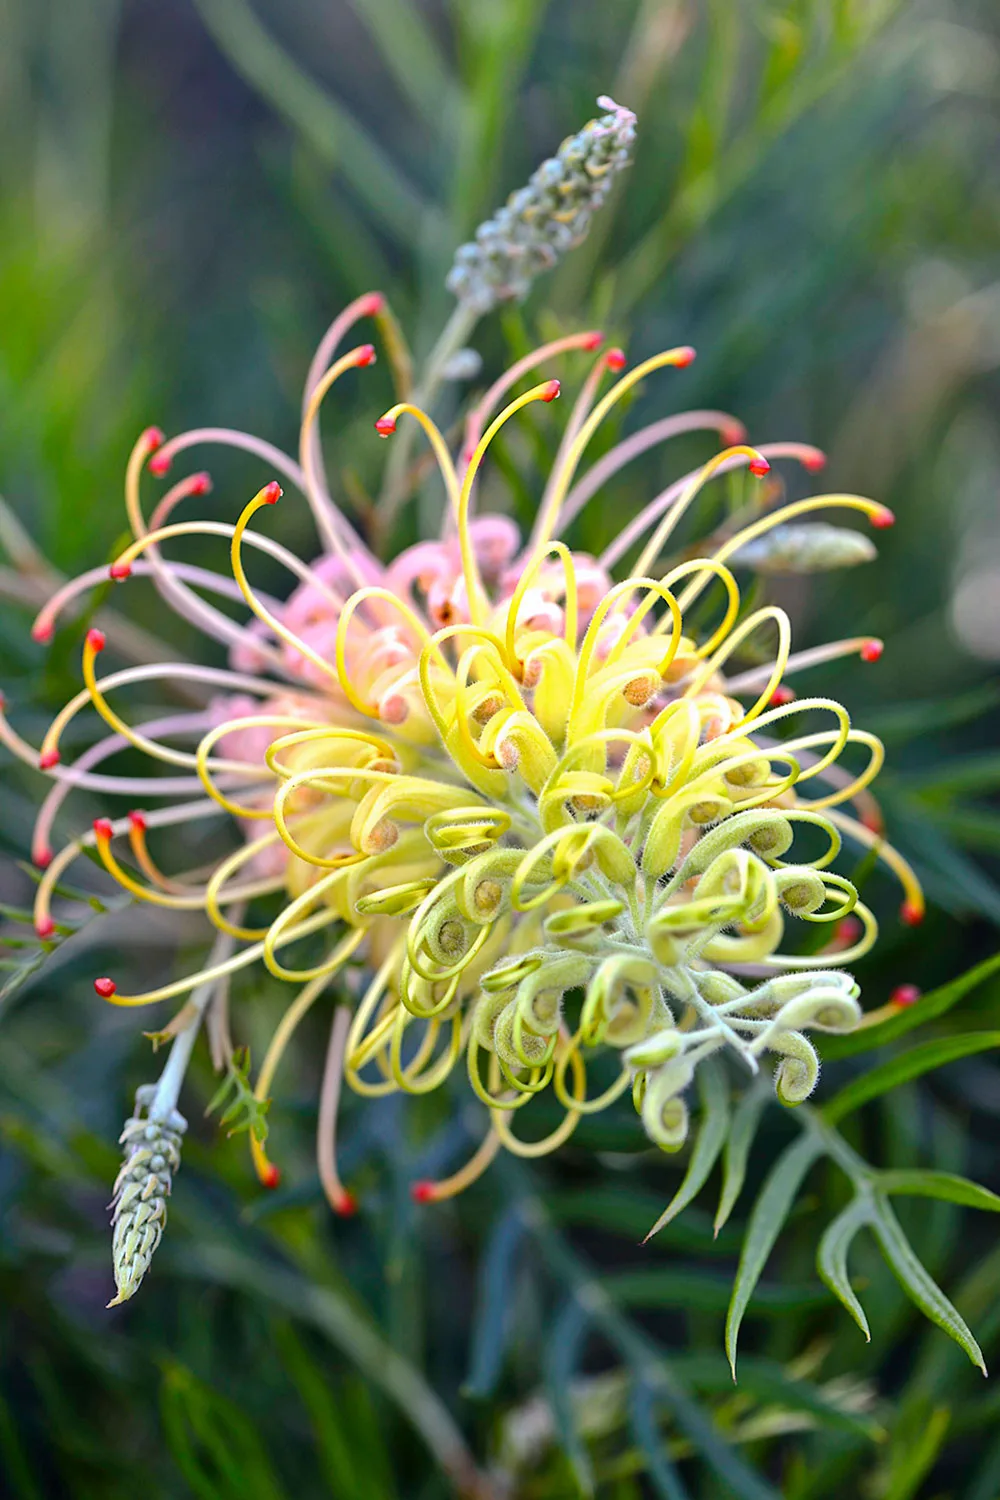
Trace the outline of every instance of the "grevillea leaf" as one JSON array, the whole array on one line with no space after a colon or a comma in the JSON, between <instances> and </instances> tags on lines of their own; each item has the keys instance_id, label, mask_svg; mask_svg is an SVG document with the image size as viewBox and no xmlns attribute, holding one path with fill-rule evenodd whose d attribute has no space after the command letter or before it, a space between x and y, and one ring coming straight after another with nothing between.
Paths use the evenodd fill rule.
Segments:
<instances>
[{"instance_id":1,"label":"grevillea leaf","mask_svg":"<svg viewBox=\"0 0 1000 1500\"><path fill-rule=\"evenodd\" d=\"M884 1257L904 1289L918 1308L933 1322L953 1338L985 1376L987 1371L980 1347L957 1310L936 1283L915 1254L887 1200L879 1194L874 1199L870 1223Z\"/></svg>"},{"instance_id":2,"label":"grevillea leaf","mask_svg":"<svg viewBox=\"0 0 1000 1500\"><path fill-rule=\"evenodd\" d=\"M630 1420L635 1440L646 1461L646 1472L654 1493L663 1500L690 1500L687 1492L667 1454L665 1444L657 1425L655 1411L656 1393L643 1379L634 1381L629 1406Z\"/></svg>"},{"instance_id":3,"label":"grevillea leaf","mask_svg":"<svg viewBox=\"0 0 1000 1500\"><path fill-rule=\"evenodd\" d=\"M730 1114L728 1085L723 1071L715 1060L711 1059L703 1063L697 1074L701 1104L701 1122L684 1179L670 1203L651 1228L645 1238L649 1239L679 1214L693 1200L704 1185L724 1146L729 1128Z\"/></svg>"},{"instance_id":4,"label":"grevillea leaf","mask_svg":"<svg viewBox=\"0 0 1000 1500\"><path fill-rule=\"evenodd\" d=\"M823 1149L820 1140L807 1134L787 1148L773 1165L749 1219L726 1322L725 1345L734 1381L736 1377L736 1356L739 1331L748 1303L773 1246L789 1212L799 1187L806 1173Z\"/></svg>"},{"instance_id":5,"label":"grevillea leaf","mask_svg":"<svg viewBox=\"0 0 1000 1500\"><path fill-rule=\"evenodd\" d=\"M947 984L921 997L917 1003L878 1025L843 1036L834 1036L824 1039L824 1059L831 1060L869 1050L892 1041L930 1020L940 1017L981 984L1000 972L1000 951Z\"/></svg>"},{"instance_id":6,"label":"grevillea leaf","mask_svg":"<svg viewBox=\"0 0 1000 1500\"><path fill-rule=\"evenodd\" d=\"M714 1222L714 1230L716 1237L727 1222L738 1199L744 1184L749 1153L764 1109L770 1097L770 1090L751 1088L746 1093L735 1110L725 1144L722 1169L723 1179L720 1199Z\"/></svg>"},{"instance_id":7,"label":"grevillea leaf","mask_svg":"<svg viewBox=\"0 0 1000 1500\"><path fill-rule=\"evenodd\" d=\"M1000 1031L986 1031L936 1039L918 1046L861 1075L837 1093L820 1111L827 1123L835 1124L860 1106L900 1085L955 1060L1000 1046Z\"/></svg>"},{"instance_id":8,"label":"grevillea leaf","mask_svg":"<svg viewBox=\"0 0 1000 1500\"><path fill-rule=\"evenodd\" d=\"M852 1242L858 1230L871 1221L872 1210L869 1197L859 1195L831 1222L822 1236L817 1253L817 1269L821 1278L850 1314L869 1342L871 1336L867 1318L850 1282L847 1265L847 1259Z\"/></svg>"},{"instance_id":9,"label":"grevillea leaf","mask_svg":"<svg viewBox=\"0 0 1000 1500\"><path fill-rule=\"evenodd\" d=\"M879 1190L889 1196L894 1194L935 1198L969 1207L995 1212L1000 1211L1000 1196L968 1179L946 1172L918 1170L894 1170L878 1173L877 1184Z\"/></svg>"}]
</instances>

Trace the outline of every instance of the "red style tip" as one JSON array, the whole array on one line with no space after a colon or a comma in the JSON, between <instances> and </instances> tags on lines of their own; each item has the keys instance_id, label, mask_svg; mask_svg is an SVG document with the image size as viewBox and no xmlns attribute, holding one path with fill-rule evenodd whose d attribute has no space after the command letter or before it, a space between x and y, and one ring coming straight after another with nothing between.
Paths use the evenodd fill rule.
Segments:
<instances>
[{"instance_id":1,"label":"red style tip","mask_svg":"<svg viewBox=\"0 0 1000 1500\"><path fill-rule=\"evenodd\" d=\"M359 347L356 356L356 363L357 367L366 367L376 363L376 353L374 345L370 344L366 344Z\"/></svg>"},{"instance_id":2,"label":"red style tip","mask_svg":"<svg viewBox=\"0 0 1000 1500\"><path fill-rule=\"evenodd\" d=\"M803 467L809 472L821 472L827 465L827 455L820 450L814 449L803 454L801 460Z\"/></svg>"},{"instance_id":3,"label":"red style tip","mask_svg":"<svg viewBox=\"0 0 1000 1500\"><path fill-rule=\"evenodd\" d=\"M386 304L386 299L383 293L376 291L366 295L359 300L359 316L374 316L383 310Z\"/></svg>"},{"instance_id":4,"label":"red style tip","mask_svg":"<svg viewBox=\"0 0 1000 1500\"><path fill-rule=\"evenodd\" d=\"M347 1190L338 1197L337 1201L334 1205L335 1212L342 1217L352 1217L358 1212L358 1202L354 1195Z\"/></svg>"},{"instance_id":5,"label":"red style tip","mask_svg":"<svg viewBox=\"0 0 1000 1500\"><path fill-rule=\"evenodd\" d=\"M114 981L107 977L101 977L94 980L94 988L96 992L101 998L108 999L114 995L117 991L117 987Z\"/></svg>"},{"instance_id":6,"label":"red style tip","mask_svg":"<svg viewBox=\"0 0 1000 1500\"><path fill-rule=\"evenodd\" d=\"M42 751L39 757L39 768L42 770L48 770L60 763L60 753L57 749L54 748Z\"/></svg>"},{"instance_id":7,"label":"red style tip","mask_svg":"<svg viewBox=\"0 0 1000 1500\"><path fill-rule=\"evenodd\" d=\"M282 495L283 491L277 481L270 481L261 491L261 498L264 503L271 505L275 504Z\"/></svg>"},{"instance_id":8,"label":"red style tip","mask_svg":"<svg viewBox=\"0 0 1000 1500\"><path fill-rule=\"evenodd\" d=\"M109 819L105 818L99 818L94 820L93 825L93 830L96 836L100 840L110 840L114 835L113 825Z\"/></svg>"},{"instance_id":9,"label":"red style tip","mask_svg":"<svg viewBox=\"0 0 1000 1500\"><path fill-rule=\"evenodd\" d=\"M614 372L619 372L624 368L627 362L627 357L623 349L616 347L607 351L604 361L607 368Z\"/></svg>"},{"instance_id":10,"label":"red style tip","mask_svg":"<svg viewBox=\"0 0 1000 1500\"><path fill-rule=\"evenodd\" d=\"M907 983L895 987L889 997L890 1004L899 1008L907 1008L915 1004L921 998L922 992L916 985Z\"/></svg>"},{"instance_id":11,"label":"red style tip","mask_svg":"<svg viewBox=\"0 0 1000 1500\"><path fill-rule=\"evenodd\" d=\"M852 946L861 936L864 930L862 924L856 917L848 916L838 923L835 930L835 935L837 942L845 947Z\"/></svg>"},{"instance_id":12,"label":"red style tip","mask_svg":"<svg viewBox=\"0 0 1000 1500\"><path fill-rule=\"evenodd\" d=\"M867 663L873 663L878 661L884 653L884 644L880 639L874 638L865 642L861 648L859 653L861 660Z\"/></svg>"},{"instance_id":13,"label":"red style tip","mask_svg":"<svg viewBox=\"0 0 1000 1500\"><path fill-rule=\"evenodd\" d=\"M159 428L155 426L150 426L142 433L142 439L149 452L153 453L163 445L165 438L163 431Z\"/></svg>"},{"instance_id":14,"label":"red style tip","mask_svg":"<svg viewBox=\"0 0 1000 1500\"><path fill-rule=\"evenodd\" d=\"M795 700L796 696L795 690L784 684L779 684L775 689L769 700L769 706L774 707L784 706Z\"/></svg>"},{"instance_id":15,"label":"red style tip","mask_svg":"<svg viewBox=\"0 0 1000 1500\"><path fill-rule=\"evenodd\" d=\"M895 516L893 511L887 507L882 506L870 517L872 526L878 529L887 529L895 524Z\"/></svg>"},{"instance_id":16,"label":"red style tip","mask_svg":"<svg viewBox=\"0 0 1000 1500\"><path fill-rule=\"evenodd\" d=\"M696 359L696 350L690 346L685 346L679 350L675 363L677 368L684 368L690 365Z\"/></svg>"},{"instance_id":17,"label":"red style tip","mask_svg":"<svg viewBox=\"0 0 1000 1500\"><path fill-rule=\"evenodd\" d=\"M417 1204L424 1204L434 1201L435 1193L435 1184L425 1180L412 1183L410 1190L410 1195L413 1202Z\"/></svg>"},{"instance_id":18,"label":"red style tip","mask_svg":"<svg viewBox=\"0 0 1000 1500\"><path fill-rule=\"evenodd\" d=\"M104 632L96 628L91 628L86 635L86 645L95 653L99 653L103 651L106 643Z\"/></svg>"},{"instance_id":19,"label":"red style tip","mask_svg":"<svg viewBox=\"0 0 1000 1500\"><path fill-rule=\"evenodd\" d=\"M147 825L146 819L143 813L137 810L133 810L128 813L128 819L131 826L135 831L141 833L146 831Z\"/></svg>"},{"instance_id":20,"label":"red style tip","mask_svg":"<svg viewBox=\"0 0 1000 1500\"><path fill-rule=\"evenodd\" d=\"M162 477L167 474L171 466L172 461L169 454L163 452L161 453L155 453L150 459L147 466L150 472L157 477Z\"/></svg>"},{"instance_id":21,"label":"red style tip","mask_svg":"<svg viewBox=\"0 0 1000 1500\"><path fill-rule=\"evenodd\" d=\"M604 337L603 332L595 330L587 333L584 337L580 347L588 352L598 348L603 343Z\"/></svg>"},{"instance_id":22,"label":"red style tip","mask_svg":"<svg viewBox=\"0 0 1000 1500\"><path fill-rule=\"evenodd\" d=\"M730 447L739 445L745 441L747 434L747 428L741 422L734 422L723 427L719 433L724 446Z\"/></svg>"},{"instance_id":23,"label":"red style tip","mask_svg":"<svg viewBox=\"0 0 1000 1500\"><path fill-rule=\"evenodd\" d=\"M561 383L554 379L545 383L539 393L541 400L547 403L559 397L561 389Z\"/></svg>"},{"instance_id":24,"label":"red style tip","mask_svg":"<svg viewBox=\"0 0 1000 1500\"><path fill-rule=\"evenodd\" d=\"M43 940L49 938L55 930L55 925L53 919L49 916L45 916L39 918L35 923L35 931L37 936Z\"/></svg>"},{"instance_id":25,"label":"red style tip","mask_svg":"<svg viewBox=\"0 0 1000 1500\"><path fill-rule=\"evenodd\" d=\"M32 639L37 643L42 644L46 644L50 642L53 636L53 627L51 623L43 620L44 621L36 621L31 630Z\"/></svg>"},{"instance_id":26,"label":"red style tip","mask_svg":"<svg viewBox=\"0 0 1000 1500\"><path fill-rule=\"evenodd\" d=\"M128 578L131 574L131 565L126 562L122 563L114 563L109 566L109 575L112 580L117 581L122 581Z\"/></svg>"},{"instance_id":27,"label":"red style tip","mask_svg":"<svg viewBox=\"0 0 1000 1500\"><path fill-rule=\"evenodd\" d=\"M268 1162L265 1167L260 1179L262 1184L265 1188L272 1189L277 1188L281 1180L281 1172L279 1168L272 1163Z\"/></svg>"},{"instance_id":28,"label":"red style tip","mask_svg":"<svg viewBox=\"0 0 1000 1500\"><path fill-rule=\"evenodd\" d=\"M53 850L48 846L43 846L36 851L34 855L34 862L38 868L44 870L50 865L53 858Z\"/></svg>"},{"instance_id":29,"label":"red style tip","mask_svg":"<svg viewBox=\"0 0 1000 1500\"><path fill-rule=\"evenodd\" d=\"M760 478L770 472L771 466L767 459L760 455L750 460L748 466L750 473Z\"/></svg>"},{"instance_id":30,"label":"red style tip","mask_svg":"<svg viewBox=\"0 0 1000 1500\"><path fill-rule=\"evenodd\" d=\"M881 835L885 832L885 826L884 821L880 814L873 813L866 813L860 820L863 826L868 830L876 834Z\"/></svg>"},{"instance_id":31,"label":"red style tip","mask_svg":"<svg viewBox=\"0 0 1000 1500\"><path fill-rule=\"evenodd\" d=\"M206 471L202 471L191 476L190 485L190 496L195 497L204 496L212 491L213 483L210 474Z\"/></svg>"},{"instance_id":32,"label":"red style tip","mask_svg":"<svg viewBox=\"0 0 1000 1500\"><path fill-rule=\"evenodd\" d=\"M396 429L396 419L388 416L384 416L376 420L374 425L376 431L380 437L385 438L395 433Z\"/></svg>"},{"instance_id":33,"label":"red style tip","mask_svg":"<svg viewBox=\"0 0 1000 1500\"><path fill-rule=\"evenodd\" d=\"M905 901L900 910L900 917L905 926L915 927L920 925L925 917L924 909L914 901Z\"/></svg>"}]
</instances>

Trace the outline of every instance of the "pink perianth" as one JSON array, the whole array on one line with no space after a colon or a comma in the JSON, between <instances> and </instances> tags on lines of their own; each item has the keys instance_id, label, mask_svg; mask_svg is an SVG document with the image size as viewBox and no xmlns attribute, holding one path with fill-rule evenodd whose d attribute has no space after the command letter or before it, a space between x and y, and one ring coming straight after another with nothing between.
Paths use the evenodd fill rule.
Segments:
<instances>
[{"instance_id":1,"label":"pink perianth","mask_svg":"<svg viewBox=\"0 0 1000 1500\"><path fill-rule=\"evenodd\" d=\"M601 555L599 560L602 566L611 569L624 554L664 513L679 497L691 481L701 472L700 468L691 471L673 483L643 509ZM792 458L802 461L803 452L811 453L815 451L806 445L793 442L760 445L760 452L768 459ZM746 455L735 455L720 464L713 477L717 477L736 468L748 466Z\"/></svg>"},{"instance_id":2,"label":"pink perianth","mask_svg":"<svg viewBox=\"0 0 1000 1500\"><path fill-rule=\"evenodd\" d=\"M670 416L648 425L614 446L583 475L569 492L560 510L558 526L562 528L569 524L607 480L633 459L649 449L678 435L703 429L718 431L727 446L742 442L746 430L735 418L724 412L711 410L696 410Z\"/></svg>"}]
</instances>

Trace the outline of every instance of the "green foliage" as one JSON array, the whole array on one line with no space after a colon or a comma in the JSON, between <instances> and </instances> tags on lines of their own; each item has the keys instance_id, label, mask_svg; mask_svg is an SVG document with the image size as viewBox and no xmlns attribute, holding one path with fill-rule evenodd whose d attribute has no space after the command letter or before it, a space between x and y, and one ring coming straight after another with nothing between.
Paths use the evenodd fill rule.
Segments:
<instances>
[{"instance_id":1,"label":"green foliage","mask_svg":"<svg viewBox=\"0 0 1000 1500\"><path fill-rule=\"evenodd\" d=\"M219 1119L220 1126L229 1127L227 1133L229 1137L246 1131L262 1144L266 1141L268 1133L267 1114L271 1100L260 1100L255 1097L250 1080L251 1059L249 1046L236 1049L228 1061L226 1075L221 1085L205 1107L206 1115L214 1113L225 1105Z\"/></svg>"}]
</instances>

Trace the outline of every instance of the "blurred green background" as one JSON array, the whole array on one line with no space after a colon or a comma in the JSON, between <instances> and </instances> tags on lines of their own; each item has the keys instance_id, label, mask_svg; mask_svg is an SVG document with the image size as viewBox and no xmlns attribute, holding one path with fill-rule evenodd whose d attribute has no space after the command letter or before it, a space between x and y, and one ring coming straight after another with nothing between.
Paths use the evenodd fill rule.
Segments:
<instances>
[{"instance_id":1,"label":"blurred green background","mask_svg":"<svg viewBox=\"0 0 1000 1500\"><path fill-rule=\"evenodd\" d=\"M1000 11L987 0L156 0L4 0L0 10L0 477L0 652L9 716L33 742L79 679L80 620L43 650L28 635L51 568L68 575L108 559L125 526L120 476L141 427L231 423L294 449L300 391L312 349L335 310L363 290L385 289L418 354L426 352L452 306L442 284L455 247L609 92L640 115L636 161L585 245L536 287L525 307L486 318L473 338L490 377L534 336L598 325L637 358L678 341L700 350L684 382L652 381L625 426L690 404L737 412L756 441L802 438L828 450L831 488L874 495L899 516L873 565L780 586L801 642L870 631L887 641L882 663L815 674L889 750L879 792L894 838L919 867L932 907L919 932L896 924L892 887L873 882L885 932L858 975L870 1006L904 980L930 990L995 952L1000 910L997 728L1000 717ZM677 1184L684 1164L649 1151L629 1110L592 1120L545 1166L499 1167L456 1205L415 1209L408 1184L460 1162L481 1126L460 1088L450 1102L346 1101L344 1166L364 1205L356 1221L331 1223L311 1158L322 1017L285 1065L273 1112L286 1186L262 1199L244 1148L200 1116L215 1083L199 1055L181 1103L192 1122L165 1242L138 1299L111 1315L107 1201L132 1090L154 1072L132 1016L98 1007L89 979L135 940L112 912L4 996L0 1026L0 1492L14 1496L344 1500L662 1495L987 1500L1000 1496L999 1395L911 1308L871 1248L851 1263L874 1323L869 1346L816 1279L811 1257L843 1190L833 1173L811 1177L752 1310L739 1387L731 1386L720 1333L740 1235L711 1236L711 1212L697 1205L642 1252L635 1245ZM896 1092L863 1116L854 1141L879 1165L946 1167L1000 1189L998 1070L980 1056ZM917 1200L906 1230L995 1359L1000 1338L1000 1257L989 1216ZM384 370L342 396L327 423L330 471L347 497L374 492L384 456L370 425L390 387ZM592 550L705 448L695 440L632 464L577 532ZM2 761L0 901L15 909L31 899L24 860L41 779ZM236 1028L258 1056L282 997L259 979L237 991ZM528 516L533 450L512 443L490 481L495 502ZM939 1024L940 1034L1000 1025L1000 985L988 980ZM212 455L215 515L260 482L249 461ZM139 588L123 604L138 625L193 652L202 649ZM755 1181L791 1128L772 1110L751 1171ZM174 940L163 926L132 951L135 965L166 962ZM8 963L29 968L34 955L10 921ZM81 796L67 830L107 809ZM290 511L282 539L309 548Z\"/></svg>"}]
</instances>

